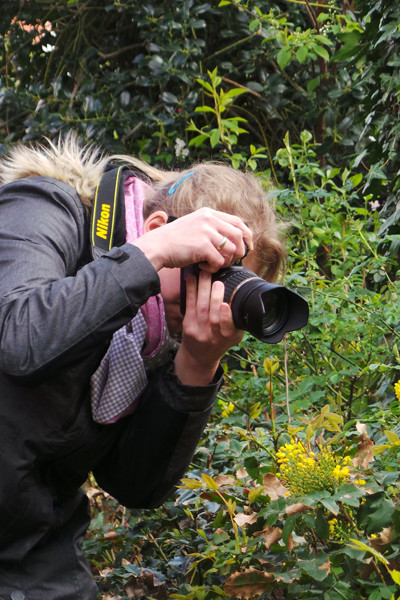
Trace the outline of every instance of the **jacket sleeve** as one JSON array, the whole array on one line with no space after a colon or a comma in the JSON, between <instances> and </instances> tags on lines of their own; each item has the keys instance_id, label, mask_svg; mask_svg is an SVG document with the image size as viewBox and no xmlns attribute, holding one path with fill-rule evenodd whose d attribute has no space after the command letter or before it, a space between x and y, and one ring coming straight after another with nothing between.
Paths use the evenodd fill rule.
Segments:
<instances>
[{"instance_id":1,"label":"jacket sleeve","mask_svg":"<svg viewBox=\"0 0 400 600\"><path fill-rule=\"evenodd\" d=\"M159 278L152 265L137 247L127 244L114 249L103 257L83 266L88 250L88 226L80 199L73 188L57 180L44 177L34 177L21 180L2 186L0 192L0 370L15 377L28 377L58 367L65 367L91 352L96 345L108 342L114 332L128 322L147 299L160 291Z\"/></svg>"},{"instance_id":2,"label":"jacket sleeve","mask_svg":"<svg viewBox=\"0 0 400 600\"><path fill-rule=\"evenodd\" d=\"M161 505L173 492L176 485L188 468L213 406L217 394L222 384L222 370L220 366L213 380L208 386L184 386L173 373L173 367L171 363L157 371L145 392L139 409L134 415L121 419L121 431L113 448L93 471L96 480L102 488L113 496L122 504L130 508L151 508Z\"/></svg>"}]
</instances>

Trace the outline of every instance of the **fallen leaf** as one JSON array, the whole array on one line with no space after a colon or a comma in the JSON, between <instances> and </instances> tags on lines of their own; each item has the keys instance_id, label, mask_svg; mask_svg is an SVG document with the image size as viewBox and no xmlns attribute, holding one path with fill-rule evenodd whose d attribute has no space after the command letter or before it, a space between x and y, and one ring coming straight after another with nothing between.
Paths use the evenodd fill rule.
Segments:
<instances>
[{"instance_id":1,"label":"fallen leaf","mask_svg":"<svg viewBox=\"0 0 400 600\"><path fill-rule=\"evenodd\" d=\"M116 531L112 530L107 532L104 534L104 539L109 540L111 540L119 538L120 536Z\"/></svg>"},{"instance_id":2,"label":"fallen leaf","mask_svg":"<svg viewBox=\"0 0 400 600\"><path fill-rule=\"evenodd\" d=\"M310 507L301 503L295 503L286 507L286 514L289 516L300 513L305 512L310 509Z\"/></svg>"},{"instance_id":3,"label":"fallen leaf","mask_svg":"<svg viewBox=\"0 0 400 600\"><path fill-rule=\"evenodd\" d=\"M249 475L247 471L243 468L242 467L238 469L236 473L236 477L239 479L245 479L249 477Z\"/></svg>"},{"instance_id":4,"label":"fallen leaf","mask_svg":"<svg viewBox=\"0 0 400 600\"><path fill-rule=\"evenodd\" d=\"M382 547L387 545L391 543L392 539L392 528L390 527L386 527L376 534L378 536L374 539L371 539L370 542L371 545L374 549L379 551Z\"/></svg>"},{"instance_id":5,"label":"fallen leaf","mask_svg":"<svg viewBox=\"0 0 400 600\"><path fill-rule=\"evenodd\" d=\"M250 599L262 594L268 589L273 578L273 574L263 571L259 571L251 568L239 573L232 574L226 581L224 587L225 593L232 597L244 599Z\"/></svg>"},{"instance_id":6,"label":"fallen leaf","mask_svg":"<svg viewBox=\"0 0 400 600\"><path fill-rule=\"evenodd\" d=\"M213 478L216 483L220 486L229 485L233 485L235 484L235 480L232 476L224 475L219 475Z\"/></svg>"},{"instance_id":7,"label":"fallen leaf","mask_svg":"<svg viewBox=\"0 0 400 600\"><path fill-rule=\"evenodd\" d=\"M284 487L279 479L275 475L271 473L266 473L263 478L263 484L265 492L271 499L271 501L275 500L286 495L288 491L288 489Z\"/></svg>"},{"instance_id":8,"label":"fallen leaf","mask_svg":"<svg viewBox=\"0 0 400 600\"><path fill-rule=\"evenodd\" d=\"M375 460L373 452L374 443L368 438L363 441L360 441L358 445L358 449L352 461L353 466L359 469L364 470L368 469L370 463Z\"/></svg>"},{"instance_id":9,"label":"fallen leaf","mask_svg":"<svg viewBox=\"0 0 400 600\"><path fill-rule=\"evenodd\" d=\"M263 530L263 534L266 547L269 550L272 545L277 542L282 538L282 530L278 527L272 527L268 526Z\"/></svg>"},{"instance_id":10,"label":"fallen leaf","mask_svg":"<svg viewBox=\"0 0 400 600\"><path fill-rule=\"evenodd\" d=\"M234 520L239 527L243 527L245 525L254 523L257 519L257 516L254 512L248 515L244 513L238 513L234 518Z\"/></svg>"},{"instance_id":11,"label":"fallen leaf","mask_svg":"<svg viewBox=\"0 0 400 600\"><path fill-rule=\"evenodd\" d=\"M359 433L361 437L365 437L364 436L368 437L367 432L367 428L365 423L356 422L356 429L358 433Z\"/></svg>"}]
</instances>

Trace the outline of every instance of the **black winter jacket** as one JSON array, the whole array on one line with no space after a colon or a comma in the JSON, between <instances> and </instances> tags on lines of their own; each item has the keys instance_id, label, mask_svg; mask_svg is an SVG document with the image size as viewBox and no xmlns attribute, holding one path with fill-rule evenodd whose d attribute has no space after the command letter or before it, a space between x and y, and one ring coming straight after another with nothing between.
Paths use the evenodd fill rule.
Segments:
<instances>
[{"instance_id":1,"label":"black winter jacket","mask_svg":"<svg viewBox=\"0 0 400 600\"><path fill-rule=\"evenodd\" d=\"M208 387L183 386L174 374L172 360L154 374L144 394L138 412L111 425L100 426L91 419L89 388L91 374L96 370L114 332L128 322L147 299L160 291L159 278L152 265L137 247L125 244L93 262L90 257L88 222L78 194L69 185L47 177L31 177L0 187L0 560L19 560L36 544L46 538L66 516L77 489L85 481L88 471L92 470L99 485L128 507L153 507L164 501L188 466L221 384L220 371Z\"/></svg>"}]
</instances>

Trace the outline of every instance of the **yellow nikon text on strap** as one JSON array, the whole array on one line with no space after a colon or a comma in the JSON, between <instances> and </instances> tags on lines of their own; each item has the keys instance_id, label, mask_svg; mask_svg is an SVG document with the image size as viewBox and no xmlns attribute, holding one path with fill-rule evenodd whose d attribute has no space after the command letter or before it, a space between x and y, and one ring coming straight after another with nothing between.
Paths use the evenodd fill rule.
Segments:
<instances>
[{"instance_id":1,"label":"yellow nikon text on strap","mask_svg":"<svg viewBox=\"0 0 400 600\"><path fill-rule=\"evenodd\" d=\"M111 249L113 242L113 237L116 214L120 176L121 172L124 167L119 168L105 174L97 187L92 211L91 234L91 240L92 246L99 248L102 250L107 251ZM103 202L106 198L108 202Z\"/></svg>"}]
</instances>

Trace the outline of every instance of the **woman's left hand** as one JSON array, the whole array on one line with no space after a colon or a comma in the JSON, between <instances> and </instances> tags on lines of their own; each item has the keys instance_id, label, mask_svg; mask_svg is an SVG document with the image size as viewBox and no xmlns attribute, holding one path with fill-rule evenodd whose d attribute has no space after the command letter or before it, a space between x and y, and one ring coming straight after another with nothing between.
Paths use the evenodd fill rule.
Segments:
<instances>
[{"instance_id":1,"label":"woman's left hand","mask_svg":"<svg viewBox=\"0 0 400 600\"><path fill-rule=\"evenodd\" d=\"M186 310L183 322L182 342L175 358L175 372L183 384L190 385L206 385L212 381L221 358L229 348L239 343L243 336L243 331L237 329L233 322L230 306L223 301L224 293L224 284L218 280L212 283L211 274L205 271L200 271L198 282L194 276L189 276L186 281Z\"/></svg>"}]
</instances>

